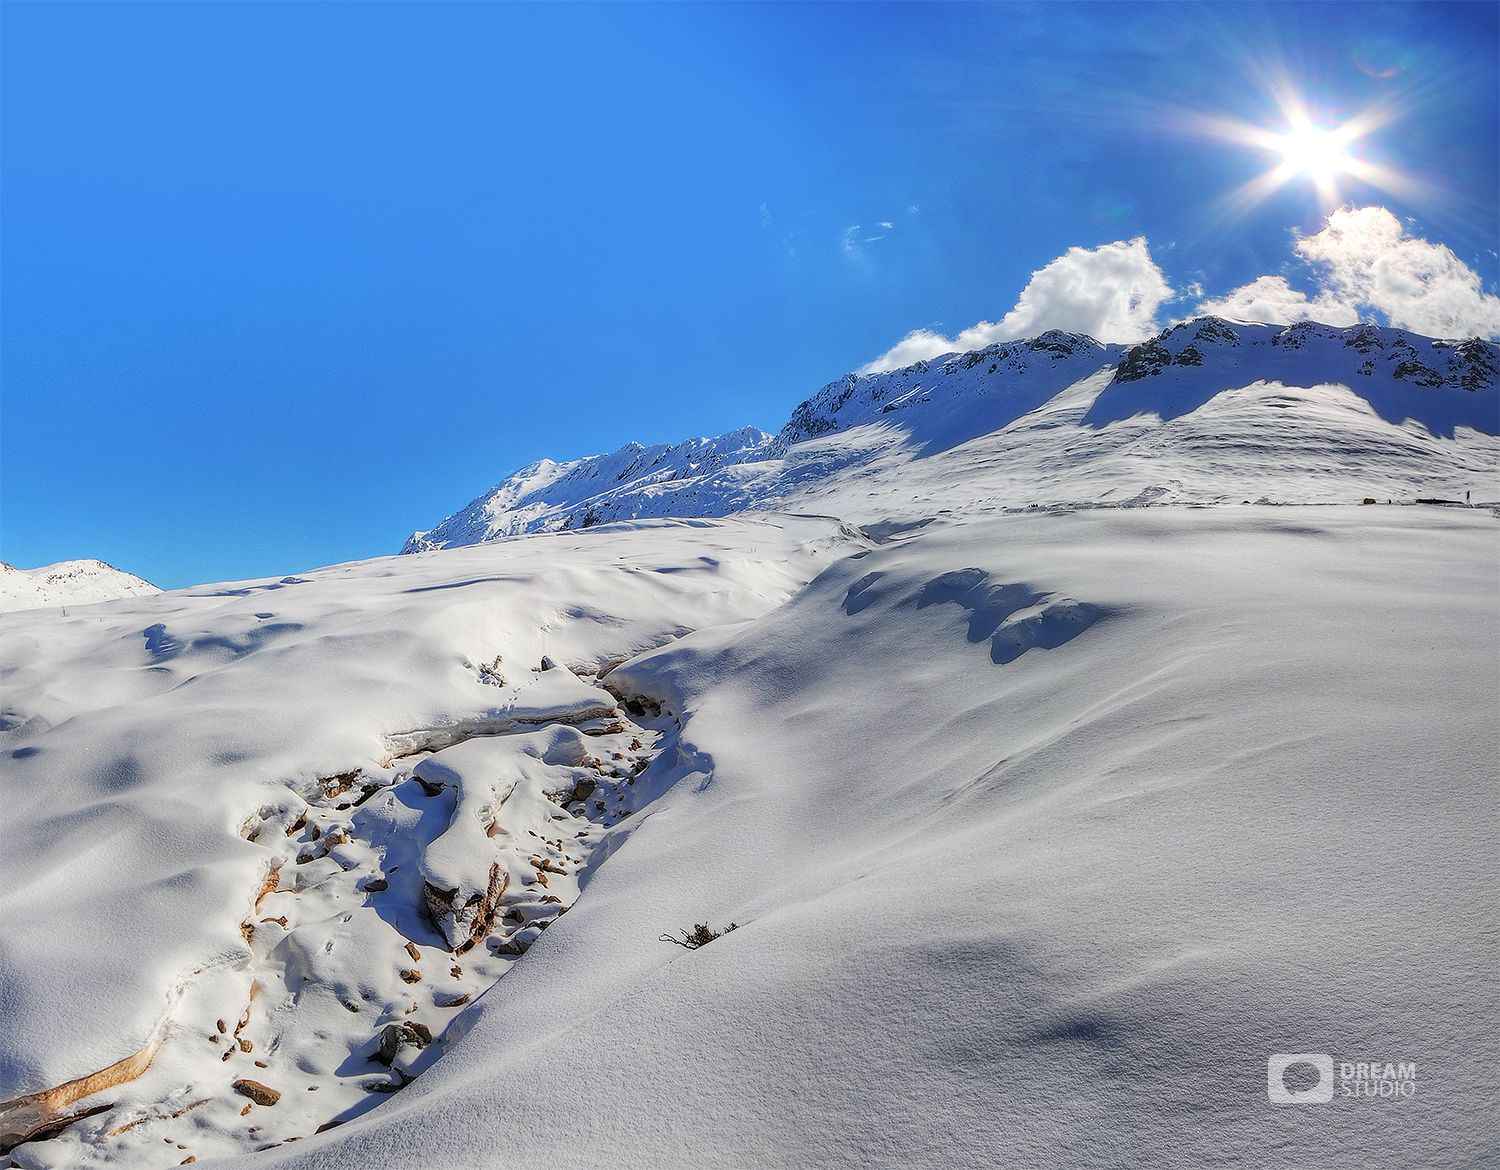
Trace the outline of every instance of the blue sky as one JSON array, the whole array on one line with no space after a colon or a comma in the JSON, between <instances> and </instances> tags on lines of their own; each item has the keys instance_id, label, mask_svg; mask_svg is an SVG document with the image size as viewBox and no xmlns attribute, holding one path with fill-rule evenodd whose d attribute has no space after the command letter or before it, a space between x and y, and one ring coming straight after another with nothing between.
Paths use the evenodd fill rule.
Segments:
<instances>
[{"instance_id":1,"label":"blue sky","mask_svg":"<svg viewBox=\"0 0 1500 1170\"><path fill-rule=\"evenodd\" d=\"M1033 274L1067 252L1141 238L1172 293L1157 311L1164 320L1269 274L1317 298L1291 232L1316 237L1331 207L1305 174L1240 207L1229 197L1278 161L1232 134L1204 132L1204 116L1277 130L1293 97L1332 126L1378 106L1386 118L1357 148L1391 183L1341 177L1338 201L1388 208L1412 238L1444 246L1490 296L1500 275L1496 5L480 5L9 3L3 9L3 385L0 389L0 559L24 566L96 556L167 586L285 572L394 550L521 464L755 425L776 429L797 402L921 328L946 337L1009 313Z\"/></svg>"}]
</instances>

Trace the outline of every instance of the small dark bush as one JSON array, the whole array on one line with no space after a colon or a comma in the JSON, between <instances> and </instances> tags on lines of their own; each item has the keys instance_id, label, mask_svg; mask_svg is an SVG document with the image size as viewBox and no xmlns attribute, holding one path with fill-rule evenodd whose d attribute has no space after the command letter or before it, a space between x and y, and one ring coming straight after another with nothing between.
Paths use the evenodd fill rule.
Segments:
<instances>
[{"instance_id":1,"label":"small dark bush","mask_svg":"<svg viewBox=\"0 0 1500 1170\"><path fill-rule=\"evenodd\" d=\"M666 934L659 936L659 940L681 946L690 950L697 949L736 929L737 923L731 923L722 931L713 930L705 923L695 924L690 934L686 929L679 932L681 937Z\"/></svg>"}]
</instances>

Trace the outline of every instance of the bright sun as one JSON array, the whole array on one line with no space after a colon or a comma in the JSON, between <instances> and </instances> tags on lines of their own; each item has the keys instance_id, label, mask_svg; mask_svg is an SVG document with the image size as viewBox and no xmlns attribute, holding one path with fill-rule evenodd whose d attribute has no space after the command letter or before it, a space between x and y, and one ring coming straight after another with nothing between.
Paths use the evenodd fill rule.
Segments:
<instances>
[{"instance_id":1,"label":"bright sun","mask_svg":"<svg viewBox=\"0 0 1500 1170\"><path fill-rule=\"evenodd\" d=\"M1249 148L1266 156L1270 165L1224 197L1222 207L1226 215L1244 214L1284 188L1294 185L1313 188L1320 204L1331 208L1362 187L1394 192L1409 200L1433 195L1433 186L1380 160L1380 152L1368 149L1373 134L1398 117L1401 110L1389 101L1351 113L1319 108L1300 98L1292 81L1284 78L1272 88L1279 111L1275 129L1265 121L1255 123L1212 114L1190 114L1183 121L1193 132Z\"/></svg>"},{"instance_id":2,"label":"bright sun","mask_svg":"<svg viewBox=\"0 0 1500 1170\"><path fill-rule=\"evenodd\" d=\"M1284 133L1275 136L1271 144L1282 157L1280 176L1283 180L1299 175L1305 175L1321 186L1350 170L1353 162L1348 152L1353 136L1344 128L1327 129L1309 122L1297 122Z\"/></svg>"}]
</instances>

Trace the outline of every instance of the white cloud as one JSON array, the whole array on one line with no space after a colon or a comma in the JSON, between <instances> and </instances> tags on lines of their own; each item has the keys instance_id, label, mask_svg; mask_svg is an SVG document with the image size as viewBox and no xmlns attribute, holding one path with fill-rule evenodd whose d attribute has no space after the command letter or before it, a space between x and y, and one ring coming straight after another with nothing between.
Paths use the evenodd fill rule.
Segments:
<instances>
[{"instance_id":1,"label":"white cloud","mask_svg":"<svg viewBox=\"0 0 1500 1170\"><path fill-rule=\"evenodd\" d=\"M1294 288L1281 276L1260 276L1253 281L1232 291L1224 297L1205 300L1198 305L1194 315L1209 314L1241 321L1286 324L1302 320L1316 320L1330 325L1343 326L1355 324L1359 321L1359 313L1355 307L1325 293L1311 299L1302 291Z\"/></svg>"},{"instance_id":2,"label":"white cloud","mask_svg":"<svg viewBox=\"0 0 1500 1170\"><path fill-rule=\"evenodd\" d=\"M1077 247L1033 273L1014 308L998 323L983 321L951 337L930 329L917 329L859 371L866 374L1054 329L1085 333L1105 342L1131 343L1156 332L1160 307L1173 300L1199 300L1193 315L1212 314L1235 319L1280 324L1310 319L1341 327L1372 319L1436 338L1480 337L1500 340L1500 298L1484 292L1479 275L1445 246L1411 234L1387 208L1372 206L1336 209L1315 235L1294 235L1293 251L1303 267L1307 289L1296 287L1283 275L1262 275L1224 295L1203 300L1203 284L1194 280L1176 297L1141 237L1088 249ZM851 249L851 228L845 235L845 251Z\"/></svg>"},{"instance_id":3,"label":"white cloud","mask_svg":"<svg viewBox=\"0 0 1500 1170\"><path fill-rule=\"evenodd\" d=\"M855 224L845 229L841 235L840 246L844 254L853 255L857 252L856 239L857 235L861 229L861 225Z\"/></svg>"},{"instance_id":4,"label":"white cloud","mask_svg":"<svg viewBox=\"0 0 1500 1170\"><path fill-rule=\"evenodd\" d=\"M1310 297L1280 276L1262 276L1225 296L1200 303L1196 312L1280 324L1307 319L1343 326L1365 319L1380 319L1396 327L1439 338L1479 336L1500 338L1500 299L1483 292L1479 275L1445 246L1408 233L1396 216L1382 206L1342 208L1331 213L1324 227L1314 235L1295 237L1294 252L1307 266L1314 294Z\"/></svg>"},{"instance_id":5,"label":"white cloud","mask_svg":"<svg viewBox=\"0 0 1500 1170\"><path fill-rule=\"evenodd\" d=\"M1383 315L1391 325L1438 338L1478 336L1500 337L1500 298L1483 293L1479 275L1445 246L1409 234L1396 217L1384 207L1343 208L1330 214L1326 227L1313 236L1296 239L1295 252L1318 270L1326 295L1345 303L1368 307Z\"/></svg>"},{"instance_id":6,"label":"white cloud","mask_svg":"<svg viewBox=\"0 0 1500 1170\"><path fill-rule=\"evenodd\" d=\"M998 323L980 322L951 338L929 330L917 330L861 370L866 373L897 368L943 354L978 349L993 343L1056 329L1084 333L1106 342L1128 342L1142 339L1155 330L1157 311L1173 292L1150 255L1145 238L1138 238L1089 249L1074 247L1033 274L1013 309Z\"/></svg>"},{"instance_id":7,"label":"white cloud","mask_svg":"<svg viewBox=\"0 0 1500 1170\"><path fill-rule=\"evenodd\" d=\"M923 329L918 329L911 332L891 349L858 371L865 374L906 367L917 362L959 350L962 346L938 333Z\"/></svg>"}]
</instances>

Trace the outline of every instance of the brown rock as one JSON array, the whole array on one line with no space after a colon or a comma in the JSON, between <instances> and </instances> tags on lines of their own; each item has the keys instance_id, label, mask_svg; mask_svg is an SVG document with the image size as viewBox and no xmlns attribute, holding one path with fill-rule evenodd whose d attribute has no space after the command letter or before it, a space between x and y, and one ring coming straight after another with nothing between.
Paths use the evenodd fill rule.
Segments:
<instances>
[{"instance_id":1,"label":"brown rock","mask_svg":"<svg viewBox=\"0 0 1500 1170\"><path fill-rule=\"evenodd\" d=\"M509 882L509 873L502 870L498 863L491 864L486 891L473 893L462 906L455 905L458 890L440 889L424 882L424 899L430 917L457 954L463 954L489 933L500 897L504 894Z\"/></svg>"},{"instance_id":2,"label":"brown rock","mask_svg":"<svg viewBox=\"0 0 1500 1170\"><path fill-rule=\"evenodd\" d=\"M360 769L324 778L320 782L323 788L325 799L332 799L347 791L361 774Z\"/></svg>"},{"instance_id":3,"label":"brown rock","mask_svg":"<svg viewBox=\"0 0 1500 1170\"><path fill-rule=\"evenodd\" d=\"M585 801L594 793L597 787L597 782L592 779L579 779L575 784L573 789L566 802Z\"/></svg>"},{"instance_id":4,"label":"brown rock","mask_svg":"<svg viewBox=\"0 0 1500 1170\"><path fill-rule=\"evenodd\" d=\"M280 1092L252 1079L238 1079L233 1084L234 1091L248 1098L255 1103L265 1106L274 1106L280 1099Z\"/></svg>"},{"instance_id":5,"label":"brown rock","mask_svg":"<svg viewBox=\"0 0 1500 1170\"><path fill-rule=\"evenodd\" d=\"M402 1047L424 1048L431 1043L432 1037L430 1029L421 1023L404 1022L388 1024L381 1031L378 1048L375 1059L388 1066L394 1063Z\"/></svg>"}]
</instances>

